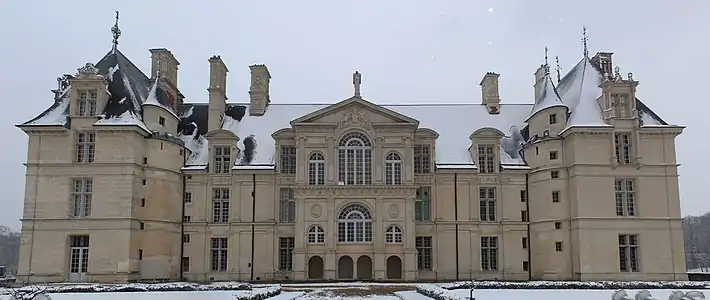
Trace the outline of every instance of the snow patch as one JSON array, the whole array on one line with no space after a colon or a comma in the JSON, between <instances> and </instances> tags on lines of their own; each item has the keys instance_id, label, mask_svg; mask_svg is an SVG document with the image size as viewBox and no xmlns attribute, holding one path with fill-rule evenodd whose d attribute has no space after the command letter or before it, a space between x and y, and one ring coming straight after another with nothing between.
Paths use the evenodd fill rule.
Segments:
<instances>
[{"instance_id":1,"label":"snow patch","mask_svg":"<svg viewBox=\"0 0 710 300\"><path fill-rule=\"evenodd\" d=\"M117 64L112 67L109 68L108 76L107 76L110 81L113 81L113 79L115 72L119 70L119 68L118 64Z\"/></svg>"},{"instance_id":2,"label":"snow patch","mask_svg":"<svg viewBox=\"0 0 710 300\"><path fill-rule=\"evenodd\" d=\"M173 112L172 108L166 106L159 102L158 97L158 93L160 78L158 78L153 85L150 90L147 97L142 105L149 105L161 108L165 110L171 114L177 119L179 119L179 117Z\"/></svg>"},{"instance_id":3,"label":"snow patch","mask_svg":"<svg viewBox=\"0 0 710 300\"><path fill-rule=\"evenodd\" d=\"M554 85L548 73L544 78L544 85L536 97L536 101L533 107L529 116L525 119L525 123L536 114L548 108L555 107L567 107L560 98Z\"/></svg>"},{"instance_id":4,"label":"snow patch","mask_svg":"<svg viewBox=\"0 0 710 300\"><path fill-rule=\"evenodd\" d=\"M203 136L198 134L198 130L196 124L192 123L195 127L192 134L190 135L179 134L178 136L184 143L186 148L191 151L191 152L186 161L186 166L206 166L209 160L208 143L207 139Z\"/></svg>"},{"instance_id":5,"label":"snow patch","mask_svg":"<svg viewBox=\"0 0 710 300\"><path fill-rule=\"evenodd\" d=\"M193 114L194 108L194 106L190 106L185 112L181 113L179 117L182 119L188 118L189 117Z\"/></svg>"},{"instance_id":6,"label":"snow patch","mask_svg":"<svg viewBox=\"0 0 710 300\"><path fill-rule=\"evenodd\" d=\"M134 114L132 110L128 110L119 116L116 116L111 118L98 120L94 125L133 125L138 126L147 131L147 132L151 132L147 127L140 119L137 115Z\"/></svg>"},{"instance_id":7,"label":"snow patch","mask_svg":"<svg viewBox=\"0 0 710 300\"><path fill-rule=\"evenodd\" d=\"M65 93L59 101L43 115L37 119L22 125L62 125L66 124L67 120L67 111L69 107L70 100L69 93Z\"/></svg>"},{"instance_id":8,"label":"snow patch","mask_svg":"<svg viewBox=\"0 0 710 300\"><path fill-rule=\"evenodd\" d=\"M133 104L133 108L138 112L142 111L141 110L140 100L136 95L131 87L131 85L130 81L126 75L122 72L121 71L121 76L123 81L124 87L128 92L130 97Z\"/></svg>"}]
</instances>

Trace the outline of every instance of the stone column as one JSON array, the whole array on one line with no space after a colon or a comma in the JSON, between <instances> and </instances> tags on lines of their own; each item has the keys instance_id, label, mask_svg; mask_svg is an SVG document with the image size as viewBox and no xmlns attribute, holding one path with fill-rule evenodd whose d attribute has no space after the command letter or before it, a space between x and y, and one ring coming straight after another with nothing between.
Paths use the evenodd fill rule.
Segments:
<instances>
[{"instance_id":1,"label":"stone column","mask_svg":"<svg viewBox=\"0 0 710 300\"><path fill-rule=\"evenodd\" d=\"M414 172L413 168L414 162L414 154L413 156L414 148L414 144L411 138L405 138L405 151L403 159L402 170L403 174L403 182L410 183L414 181Z\"/></svg>"},{"instance_id":2,"label":"stone column","mask_svg":"<svg viewBox=\"0 0 710 300\"><path fill-rule=\"evenodd\" d=\"M306 224L305 220L306 208L305 197L301 194L296 194L296 206L294 236L295 243L293 253L293 268L294 278L298 280L306 278L306 263L305 254L306 256L305 241Z\"/></svg>"},{"instance_id":3,"label":"stone column","mask_svg":"<svg viewBox=\"0 0 710 300\"><path fill-rule=\"evenodd\" d=\"M302 136L296 138L296 147L297 155L296 153L297 166L295 182L300 183L307 182L307 174L308 170L307 157L308 154L305 146L306 144L306 138Z\"/></svg>"},{"instance_id":4,"label":"stone column","mask_svg":"<svg viewBox=\"0 0 710 300\"><path fill-rule=\"evenodd\" d=\"M384 137L376 137L374 140L374 145L373 158L372 160L374 165L372 169L373 171L373 183L384 183L383 176L383 157L385 154L381 151L383 151L382 146L384 143Z\"/></svg>"},{"instance_id":5,"label":"stone column","mask_svg":"<svg viewBox=\"0 0 710 300\"><path fill-rule=\"evenodd\" d=\"M408 195L405 199L405 207L403 211L405 222L405 230L404 228L405 237L404 241L405 250L403 262L404 274L403 278L406 280L415 280L417 275L417 265L416 261L417 257L417 252L415 242L415 223L414 212L415 202L414 195Z\"/></svg>"},{"instance_id":6,"label":"stone column","mask_svg":"<svg viewBox=\"0 0 710 300\"><path fill-rule=\"evenodd\" d=\"M329 135L326 139L327 149L327 153L325 154L326 160L326 183L337 183L337 174L338 154L337 147L335 147L335 138Z\"/></svg>"},{"instance_id":7,"label":"stone column","mask_svg":"<svg viewBox=\"0 0 710 300\"><path fill-rule=\"evenodd\" d=\"M387 208L381 196L378 196L375 200L374 206L375 206L373 230L374 253L373 258L373 263L374 279L380 280L385 278L386 270L384 249L385 245L384 237L385 231L385 224L384 220L387 213Z\"/></svg>"},{"instance_id":8,"label":"stone column","mask_svg":"<svg viewBox=\"0 0 710 300\"><path fill-rule=\"evenodd\" d=\"M335 197L329 196L325 203L326 207L323 211L323 217L326 221L325 227L324 229L326 233L326 255L324 258L324 279L328 280L337 278L337 255L336 251L337 237L337 213L335 210Z\"/></svg>"}]
</instances>

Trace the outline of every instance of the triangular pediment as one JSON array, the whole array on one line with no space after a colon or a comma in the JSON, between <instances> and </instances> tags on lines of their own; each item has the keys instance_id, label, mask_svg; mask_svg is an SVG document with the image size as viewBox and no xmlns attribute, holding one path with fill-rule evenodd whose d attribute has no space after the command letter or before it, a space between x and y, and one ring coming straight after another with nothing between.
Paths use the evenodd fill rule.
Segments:
<instances>
[{"instance_id":1,"label":"triangular pediment","mask_svg":"<svg viewBox=\"0 0 710 300\"><path fill-rule=\"evenodd\" d=\"M375 104L358 97L352 97L308 114L291 121L292 126L308 124L330 124L355 123L367 123L372 125L383 124L381 125L394 124L409 125L418 126L419 122L417 120L394 111Z\"/></svg>"}]
</instances>

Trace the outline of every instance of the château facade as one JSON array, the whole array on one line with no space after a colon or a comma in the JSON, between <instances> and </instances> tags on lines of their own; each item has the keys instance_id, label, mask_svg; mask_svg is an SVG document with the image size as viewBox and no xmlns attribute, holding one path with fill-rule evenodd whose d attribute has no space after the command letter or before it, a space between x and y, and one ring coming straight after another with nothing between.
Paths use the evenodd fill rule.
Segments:
<instances>
[{"instance_id":1,"label":"ch\u00e2teau facade","mask_svg":"<svg viewBox=\"0 0 710 300\"><path fill-rule=\"evenodd\" d=\"M151 49L152 67L147 76L115 47L95 64L88 63L75 74L61 77L51 106L33 119L17 126L29 136L19 275L33 282L118 282L142 280L371 280L420 281L464 279L505 280L686 280L674 138L684 129L667 123L635 97L638 82L612 65L612 53L585 54L569 72L553 80L546 63L535 72L534 99L530 104L501 104L497 73L483 73L481 98L466 104L378 104L392 99L365 99L360 93L361 73L353 74L354 95L346 99L319 99L331 104L288 104L269 97L271 75L265 65L252 65L248 96L242 103L227 103L227 68L220 56L209 57L210 75L207 103L186 102L178 87L178 59L167 49Z\"/></svg>"}]
</instances>

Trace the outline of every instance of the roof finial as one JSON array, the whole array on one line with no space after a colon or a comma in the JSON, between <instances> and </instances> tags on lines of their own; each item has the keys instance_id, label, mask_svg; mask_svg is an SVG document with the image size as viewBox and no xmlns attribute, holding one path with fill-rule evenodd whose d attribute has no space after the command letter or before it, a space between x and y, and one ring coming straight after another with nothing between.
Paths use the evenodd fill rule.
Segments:
<instances>
[{"instance_id":1,"label":"roof finial","mask_svg":"<svg viewBox=\"0 0 710 300\"><path fill-rule=\"evenodd\" d=\"M121 32L119 28L119 11L115 11L115 22L114 26L110 29L113 35L113 49L116 50L118 44L118 40L121 34Z\"/></svg>"},{"instance_id":2,"label":"roof finial","mask_svg":"<svg viewBox=\"0 0 710 300\"><path fill-rule=\"evenodd\" d=\"M583 35L582 39L583 45L583 53L584 57L588 57L588 43L587 30L586 26L583 26Z\"/></svg>"},{"instance_id":3,"label":"roof finial","mask_svg":"<svg viewBox=\"0 0 710 300\"><path fill-rule=\"evenodd\" d=\"M354 95L356 97L360 98L361 96L360 90L361 80L361 75L357 70L353 75Z\"/></svg>"},{"instance_id":4,"label":"roof finial","mask_svg":"<svg viewBox=\"0 0 710 300\"><path fill-rule=\"evenodd\" d=\"M544 57L545 61L545 65L544 63L545 70L545 74L549 74L549 70L548 55L548 48L546 45L544 49L545 55Z\"/></svg>"},{"instance_id":5,"label":"roof finial","mask_svg":"<svg viewBox=\"0 0 710 300\"><path fill-rule=\"evenodd\" d=\"M557 80L558 84L561 80L561 68L559 62L559 57L557 56L555 56L556 66L556 70Z\"/></svg>"}]
</instances>

